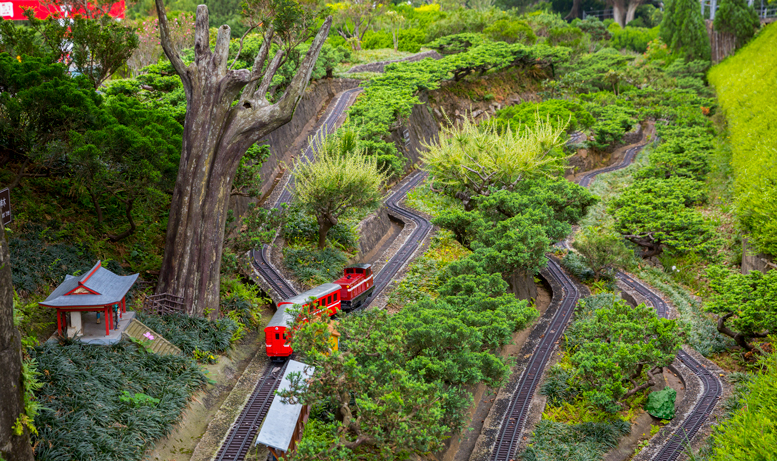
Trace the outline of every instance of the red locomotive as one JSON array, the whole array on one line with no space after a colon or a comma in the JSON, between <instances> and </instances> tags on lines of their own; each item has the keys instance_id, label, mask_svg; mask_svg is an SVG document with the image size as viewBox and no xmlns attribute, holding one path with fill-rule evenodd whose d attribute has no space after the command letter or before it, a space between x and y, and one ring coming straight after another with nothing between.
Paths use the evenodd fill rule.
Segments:
<instances>
[{"instance_id":1,"label":"red locomotive","mask_svg":"<svg viewBox=\"0 0 777 461\"><path fill-rule=\"evenodd\" d=\"M293 319L289 310L294 306L309 306L311 297L316 299L312 302L316 309L313 315L317 315L326 312L330 317L335 315L343 308L347 310L361 305L370 296L374 288L374 277L369 264L358 264L344 269L344 276L332 283L324 284L293 297L280 302L276 312L265 329L267 355L273 360L285 360L293 352L291 347L287 342L287 328Z\"/></svg>"},{"instance_id":2,"label":"red locomotive","mask_svg":"<svg viewBox=\"0 0 777 461\"><path fill-rule=\"evenodd\" d=\"M341 287L341 300L343 309L347 311L354 308L360 307L363 303L372 293L374 289L374 278L370 264L359 264L345 268L343 277L333 282Z\"/></svg>"}]
</instances>

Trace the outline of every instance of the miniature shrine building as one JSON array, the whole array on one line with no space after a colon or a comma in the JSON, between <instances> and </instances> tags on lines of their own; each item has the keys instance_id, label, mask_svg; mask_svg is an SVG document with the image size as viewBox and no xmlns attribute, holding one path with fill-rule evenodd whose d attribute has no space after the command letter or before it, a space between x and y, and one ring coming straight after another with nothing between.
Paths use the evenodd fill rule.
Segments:
<instances>
[{"instance_id":1,"label":"miniature shrine building","mask_svg":"<svg viewBox=\"0 0 777 461\"><path fill-rule=\"evenodd\" d=\"M69 338L83 334L83 326L81 318L81 312L92 312L103 313L105 317L105 335L109 335L114 323L113 314L121 318L126 311L126 294L136 281L138 274L127 276L120 276L101 266L100 260L88 272L81 276L66 275L64 281L43 301L39 305L56 309L57 313L57 323L59 335L63 337L63 329ZM68 313L70 318L68 323Z\"/></svg>"},{"instance_id":2,"label":"miniature shrine building","mask_svg":"<svg viewBox=\"0 0 777 461\"><path fill-rule=\"evenodd\" d=\"M266 445L276 460L284 459L286 454L293 452L301 437L310 413L310 405L284 403L279 395L275 395L256 439L256 444ZM303 379L312 377L315 367L290 359L277 391L287 390L290 386L290 373L299 373Z\"/></svg>"}]
</instances>

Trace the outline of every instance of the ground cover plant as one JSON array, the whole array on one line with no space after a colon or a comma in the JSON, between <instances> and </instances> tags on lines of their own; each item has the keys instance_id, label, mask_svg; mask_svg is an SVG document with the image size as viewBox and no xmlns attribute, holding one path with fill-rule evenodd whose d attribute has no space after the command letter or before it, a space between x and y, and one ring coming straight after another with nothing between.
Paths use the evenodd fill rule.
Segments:
<instances>
[{"instance_id":1,"label":"ground cover plant","mask_svg":"<svg viewBox=\"0 0 777 461\"><path fill-rule=\"evenodd\" d=\"M774 185L776 171L772 166L777 155L775 132L767 128L769 120L777 118L774 92L766 91L763 82L774 81L777 70L777 57L767 51L777 46L777 27L772 25L765 28L755 39L736 54L710 70L709 78L718 95L718 100L726 115L732 150L732 163L734 179L734 194L738 217L759 248L769 254L777 254L777 189Z\"/></svg>"},{"instance_id":2,"label":"ground cover plant","mask_svg":"<svg viewBox=\"0 0 777 461\"><path fill-rule=\"evenodd\" d=\"M187 355L192 356L199 361L215 363L217 354L225 352L232 344L234 335L238 330L238 323L228 317L215 320L199 317L191 317L180 313L168 314L160 316L138 312L136 318L183 351Z\"/></svg>"},{"instance_id":3,"label":"ground cover plant","mask_svg":"<svg viewBox=\"0 0 777 461\"><path fill-rule=\"evenodd\" d=\"M185 356L161 356L147 352L143 346L124 341L110 346L85 345L78 342L68 342L64 344L46 344L31 350L30 355L37 363L43 386L36 396L45 406L34 421L39 433L33 437L37 460L58 460L62 459L101 460L115 459L140 460L147 448L170 431L194 391L207 381L195 362Z\"/></svg>"}]
</instances>

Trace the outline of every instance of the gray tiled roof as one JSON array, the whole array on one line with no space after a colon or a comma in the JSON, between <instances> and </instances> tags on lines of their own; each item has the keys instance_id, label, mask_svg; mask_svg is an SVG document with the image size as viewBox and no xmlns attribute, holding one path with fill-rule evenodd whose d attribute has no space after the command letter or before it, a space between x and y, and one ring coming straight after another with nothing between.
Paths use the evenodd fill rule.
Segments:
<instances>
[{"instance_id":1,"label":"gray tiled roof","mask_svg":"<svg viewBox=\"0 0 777 461\"><path fill-rule=\"evenodd\" d=\"M302 404L283 403L280 396L275 395L256 440L256 444L262 444L283 451L287 451L298 419L302 408ZM313 375L316 368L294 360L290 359L278 390L279 391L287 390L290 386L289 374L294 372L301 373L306 379Z\"/></svg>"},{"instance_id":2,"label":"gray tiled roof","mask_svg":"<svg viewBox=\"0 0 777 461\"><path fill-rule=\"evenodd\" d=\"M82 276L77 276L66 275L64 281L43 301L38 304L50 307L103 306L120 302L137 279L138 274L127 276L120 276L102 267L99 260L96 265ZM65 295L80 285L100 294L81 294Z\"/></svg>"}]
</instances>

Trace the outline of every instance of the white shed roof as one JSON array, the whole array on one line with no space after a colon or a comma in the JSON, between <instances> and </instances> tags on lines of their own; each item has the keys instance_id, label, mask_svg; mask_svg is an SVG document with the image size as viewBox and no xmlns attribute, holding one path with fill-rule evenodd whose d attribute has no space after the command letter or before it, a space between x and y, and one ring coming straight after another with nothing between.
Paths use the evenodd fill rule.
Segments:
<instances>
[{"instance_id":1,"label":"white shed roof","mask_svg":"<svg viewBox=\"0 0 777 461\"><path fill-rule=\"evenodd\" d=\"M293 435L296 424L303 406L298 404L283 403L281 398L276 394L265 418L257 438L256 444L262 444L278 450L287 451ZM279 392L288 389L290 385L289 373L297 372L308 378L313 375L316 368L294 360L289 360L286 370L278 389Z\"/></svg>"}]
</instances>

